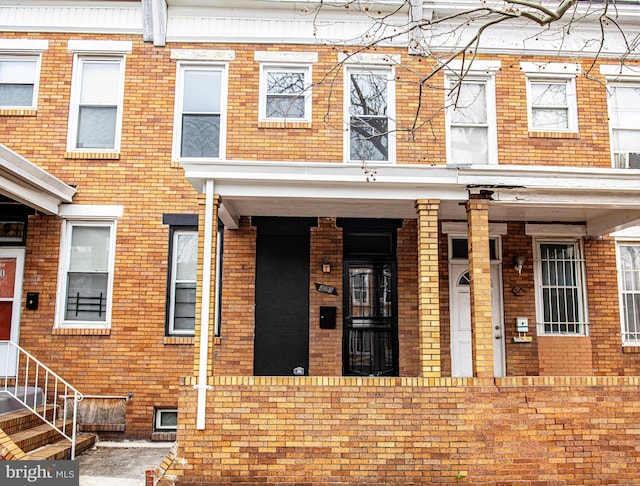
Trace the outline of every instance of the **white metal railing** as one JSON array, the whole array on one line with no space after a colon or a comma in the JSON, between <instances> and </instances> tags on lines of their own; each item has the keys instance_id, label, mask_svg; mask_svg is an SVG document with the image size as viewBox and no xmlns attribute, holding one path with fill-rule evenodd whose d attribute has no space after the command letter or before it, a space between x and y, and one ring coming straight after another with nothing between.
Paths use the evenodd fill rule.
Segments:
<instances>
[{"instance_id":1,"label":"white metal railing","mask_svg":"<svg viewBox=\"0 0 640 486\"><path fill-rule=\"evenodd\" d=\"M48 424L58 431L61 435L71 442L71 459L75 459L78 402L82 401L83 395L75 388L17 344L9 341L0 341L0 348L4 353L4 363L0 362L0 367L4 365L4 369L0 369L0 391L5 391ZM62 404L58 405L60 399Z\"/></svg>"}]
</instances>

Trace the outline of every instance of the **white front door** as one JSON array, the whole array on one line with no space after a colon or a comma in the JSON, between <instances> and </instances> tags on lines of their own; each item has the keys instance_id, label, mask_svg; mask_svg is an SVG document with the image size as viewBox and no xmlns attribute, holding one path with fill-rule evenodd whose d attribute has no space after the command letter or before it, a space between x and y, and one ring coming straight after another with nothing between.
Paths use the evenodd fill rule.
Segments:
<instances>
[{"instance_id":1,"label":"white front door","mask_svg":"<svg viewBox=\"0 0 640 486\"><path fill-rule=\"evenodd\" d=\"M19 339L19 330L25 249L21 248L0 248L0 341L10 341L18 345ZM6 373L10 376L15 375L15 348L10 348L5 344L0 344L0 374L4 375Z\"/></svg>"},{"instance_id":2,"label":"white front door","mask_svg":"<svg viewBox=\"0 0 640 486\"><path fill-rule=\"evenodd\" d=\"M455 264L450 265L450 277L451 351L452 377L468 377L473 376L473 363L470 306L470 285L468 264L464 263ZM501 268L500 264L491 264L492 306L494 362L494 376L505 376L505 358Z\"/></svg>"}]
</instances>

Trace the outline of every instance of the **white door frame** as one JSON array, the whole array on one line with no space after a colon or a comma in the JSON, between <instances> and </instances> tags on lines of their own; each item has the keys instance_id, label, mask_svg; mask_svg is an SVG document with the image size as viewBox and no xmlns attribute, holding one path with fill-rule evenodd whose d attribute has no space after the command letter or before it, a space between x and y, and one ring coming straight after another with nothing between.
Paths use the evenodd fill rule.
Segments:
<instances>
[{"instance_id":1,"label":"white door frame","mask_svg":"<svg viewBox=\"0 0 640 486\"><path fill-rule=\"evenodd\" d=\"M13 303L12 310L10 341L16 344L19 344L20 321L22 301L22 292L24 272L25 254L25 247L0 247L0 258L16 258L16 267L14 287L13 298L11 299ZM7 356L7 349L0 349L0 372L6 372L10 375L15 374L15 358L12 356ZM5 301L10 300L5 298L0 298L0 300ZM4 370L8 362L9 364L8 369Z\"/></svg>"},{"instance_id":2,"label":"white door frame","mask_svg":"<svg viewBox=\"0 0 640 486\"><path fill-rule=\"evenodd\" d=\"M501 250L499 238L497 238L498 259L491 262L492 311L492 326L494 357L494 376L506 376L506 364L505 341L503 293ZM457 349L456 341L459 337L454 320L459 314L459 308L457 288L457 283L460 277L469 270L468 259L449 259L450 328L450 349L452 376L472 376L468 371L470 363L472 371L472 362L463 363L461 356L456 355ZM472 349L468 349L468 358L472 359ZM454 236L454 238L468 238L465 236ZM467 370L464 374L461 369Z\"/></svg>"}]
</instances>

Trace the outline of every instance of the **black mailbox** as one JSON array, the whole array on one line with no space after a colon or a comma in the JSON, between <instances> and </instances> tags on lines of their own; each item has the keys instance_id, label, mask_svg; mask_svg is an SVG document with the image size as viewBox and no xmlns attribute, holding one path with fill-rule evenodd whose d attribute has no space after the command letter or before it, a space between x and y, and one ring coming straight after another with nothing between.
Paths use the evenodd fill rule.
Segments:
<instances>
[{"instance_id":1,"label":"black mailbox","mask_svg":"<svg viewBox=\"0 0 640 486\"><path fill-rule=\"evenodd\" d=\"M335 329L336 325L336 307L320 306L320 329Z\"/></svg>"}]
</instances>

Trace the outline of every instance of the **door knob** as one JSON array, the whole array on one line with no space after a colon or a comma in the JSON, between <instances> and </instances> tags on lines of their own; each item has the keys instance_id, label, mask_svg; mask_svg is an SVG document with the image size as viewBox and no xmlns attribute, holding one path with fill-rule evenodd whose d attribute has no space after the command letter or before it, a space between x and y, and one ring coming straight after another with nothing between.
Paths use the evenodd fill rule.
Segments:
<instances>
[{"instance_id":1,"label":"door knob","mask_svg":"<svg viewBox=\"0 0 640 486\"><path fill-rule=\"evenodd\" d=\"M500 335L496 335L495 338L497 340L501 339L501 336Z\"/></svg>"}]
</instances>

